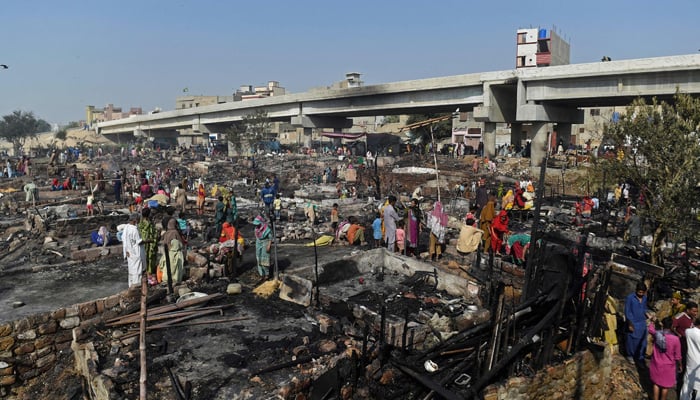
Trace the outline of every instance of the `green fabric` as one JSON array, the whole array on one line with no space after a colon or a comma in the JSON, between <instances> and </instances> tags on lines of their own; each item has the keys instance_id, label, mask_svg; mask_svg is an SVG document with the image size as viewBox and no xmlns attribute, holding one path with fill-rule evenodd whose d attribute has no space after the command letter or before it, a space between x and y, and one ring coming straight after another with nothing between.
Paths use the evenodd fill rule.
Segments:
<instances>
[{"instance_id":1,"label":"green fabric","mask_svg":"<svg viewBox=\"0 0 700 400\"><path fill-rule=\"evenodd\" d=\"M144 219L142 218L138 225L138 229L142 239L145 242L150 242L145 244L147 274L156 274L157 258L157 249L158 233L154 224L148 219Z\"/></svg>"}]
</instances>

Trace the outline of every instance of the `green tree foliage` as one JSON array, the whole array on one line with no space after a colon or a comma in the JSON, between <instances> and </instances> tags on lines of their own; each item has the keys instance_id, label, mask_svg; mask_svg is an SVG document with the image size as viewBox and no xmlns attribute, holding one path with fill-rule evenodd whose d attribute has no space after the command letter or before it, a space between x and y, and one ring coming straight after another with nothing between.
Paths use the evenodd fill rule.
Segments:
<instances>
[{"instance_id":1,"label":"green tree foliage","mask_svg":"<svg viewBox=\"0 0 700 400\"><path fill-rule=\"evenodd\" d=\"M414 128L410 129L414 137L422 136L424 142L430 142L430 130L432 124L433 133L435 140L451 137L452 133L452 120L448 118L448 119L424 126ZM410 115L405 125L408 125L435 118L446 116L446 114L418 114L418 115Z\"/></svg>"},{"instance_id":2,"label":"green tree foliage","mask_svg":"<svg viewBox=\"0 0 700 400\"><path fill-rule=\"evenodd\" d=\"M55 133L54 138L57 140L65 141L67 137L67 130L65 129L60 129L59 131Z\"/></svg>"},{"instance_id":3,"label":"green tree foliage","mask_svg":"<svg viewBox=\"0 0 700 400\"><path fill-rule=\"evenodd\" d=\"M0 137L12 143L16 154L18 154L19 148L25 143L26 139L35 137L38 132L46 131L50 130L50 125L44 121L36 118L32 112L26 112L18 110L11 114L3 116L0 122Z\"/></svg>"},{"instance_id":4,"label":"green tree foliage","mask_svg":"<svg viewBox=\"0 0 700 400\"><path fill-rule=\"evenodd\" d=\"M226 138L238 153L246 146L253 147L255 143L269 136L271 123L266 111L258 108L254 113L244 116L240 122L233 125L225 132Z\"/></svg>"},{"instance_id":5,"label":"green tree foliage","mask_svg":"<svg viewBox=\"0 0 700 400\"><path fill-rule=\"evenodd\" d=\"M686 94L676 93L672 103L654 100L648 105L643 99L634 100L618 123L610 124L606 130L606 139L615 144L617 151L616 157L605 159L599 163L599 167L616 180L630 182L640 190L642 201L637 208L641 216L652 223L654 229L651 253L651 262L659 264L662 241L672 232L675 240L680 241L697 235L697 197L700 173L700 100Z\"/></svg>"}]
</instances>

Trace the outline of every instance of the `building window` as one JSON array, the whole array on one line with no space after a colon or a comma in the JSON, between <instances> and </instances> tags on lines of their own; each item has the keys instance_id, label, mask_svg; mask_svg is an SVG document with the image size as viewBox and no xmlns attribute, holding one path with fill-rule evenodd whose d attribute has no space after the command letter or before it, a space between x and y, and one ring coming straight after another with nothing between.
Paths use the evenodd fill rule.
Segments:
<instances>
[{"instance_id":1,"label":"building window","mask_svg":"<svg viewBox=\"0 0 700 400\"><path fill-rule=\"evenodd\" d=\"M600 109L591 109L590 111L590 115L593 116L600 116Z\"/></svg>"},{"instance_id":2,"label":"building window","mask_svg":"<svg viewBox=\"0 0 700 400\"><path fill-rule=\"evenodd\" d=\"M525 62L526 58L525 56L519 56L521 57L517 57L516 62L516 67L521 67L525 66Z\"/></svg>"},{"instance_id":3,"label":"building window","mask_svg":"<svg viewBox=\"0 0 700 400\"><path fill-rule=\"evenodd\" d=\"M583 134L585 132L585 128L581 127L580 129L579 127L579 133Z\"/></svg>"},{"instance_id":4,"label":"building window","mask_svg":"<svg viewBox=\"0 0 700 400\"><path fill-rule=\"evenodd\" d=\"M527 43L527 34L526 32L522 32L517 34L517 44L522 44Z\"/></svg>"}]
</instances>

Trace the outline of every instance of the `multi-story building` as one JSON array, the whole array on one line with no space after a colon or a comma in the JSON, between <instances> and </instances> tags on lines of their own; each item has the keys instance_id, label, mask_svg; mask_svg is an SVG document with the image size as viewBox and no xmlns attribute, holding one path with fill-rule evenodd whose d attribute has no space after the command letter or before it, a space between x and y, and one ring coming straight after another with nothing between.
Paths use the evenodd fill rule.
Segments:
<instances>
[{"instance_id":1,"label":"multi-story building","mask_svg":"<svg viewBox=\"0 0 700 400\"><path fill-rule=\"evenodd\" d=\"M109 104L101 109L89 104L86 108L86 124L92 127L92 125L96 123L119 119L126 118L132 115L141 115L143 112L141 107L131 107L128 112L122 111L122 107L114 107L113 104Z\"/></svg>"},{"instance_id":2,"label":"multi-story building","mask_svg":"<svg viewBox=\"0 0 700 400\"><path fill-rule=\"evenodd\" d=\"M531 67L540 67L562 65L566 65L570 63L570 45L553 30L544 28L528 28L524 29L518 29L516 39L516 68Z\"/></svg>"}]
</instances>

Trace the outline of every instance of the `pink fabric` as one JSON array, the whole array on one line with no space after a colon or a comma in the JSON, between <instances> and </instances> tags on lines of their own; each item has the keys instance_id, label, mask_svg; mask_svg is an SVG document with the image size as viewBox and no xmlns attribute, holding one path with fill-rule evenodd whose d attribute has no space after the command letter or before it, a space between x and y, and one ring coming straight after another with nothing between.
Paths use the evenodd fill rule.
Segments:
<instances>
[{"instance_id":1,"label":"pink fabric","mask_svg":"<svg viewBox=\"0 0 700 400\"><path fill-rule=\"evenodd\" d=\"M650 378L655 384L663 388L675 387L676 383L676 362L681 359L681 348L680 339L670 331L666 331L665 335L666 343L666 351L662 352L655 343L649 367ZM654 337L656 330L653 322L649 324L648 331Z\"/></svg>"},{"instance_id":2,"label":"pink fabric","mask_svg":"<svg viewBox=\"0 0 700 400\"><path fill-rule=\"evenodd\" d=\"M396 241L399 243L403 243L405 239L405 230L400 228L399 227L396 231Z\"/></svg>"}]
</instances>

